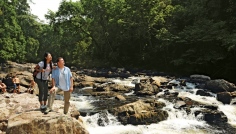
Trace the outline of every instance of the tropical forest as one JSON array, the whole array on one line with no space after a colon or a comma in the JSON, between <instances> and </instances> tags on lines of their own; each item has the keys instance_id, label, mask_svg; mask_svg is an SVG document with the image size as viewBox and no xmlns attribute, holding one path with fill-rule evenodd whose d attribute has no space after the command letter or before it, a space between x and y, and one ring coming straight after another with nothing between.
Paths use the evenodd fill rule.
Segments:
<instances>
[{"instance_id":1,"label":"tropical forest","mask_svg":"<svg viewBox=\"0 0 236 134\"><path fill-rule=\"evenodd\" d=\"M107 68L111 67L130 68L135 68L176 74L180 75L199 74L207 75L213 78L222 78L234 83L236 83L236 0L79 0L75 2L63 0L59 6L58 11L54 12L50 10L45 15L47 22L41 21L36 16L31 13L30 0L0 0L0 64L8 61L12 61L20 63L36 63L43 58L44 52L51 52L54 61L59 56L64 58L68 66L74 66L88 68L98 67Z\"/></svg>"}]
</instances>

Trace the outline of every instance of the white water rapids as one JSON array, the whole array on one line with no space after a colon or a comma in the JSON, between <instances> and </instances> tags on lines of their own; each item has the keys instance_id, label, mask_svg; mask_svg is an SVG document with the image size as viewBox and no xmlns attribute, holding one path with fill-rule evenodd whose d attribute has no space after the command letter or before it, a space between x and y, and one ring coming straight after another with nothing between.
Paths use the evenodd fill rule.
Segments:
<instances>
[{"instance_id":1,"label":"white water rapids","mask_svg":"<svg viewBox=\"0 0 236 134\"><path fill-rule=\"evenodd\" d=\"M191 114L187 114L185 110L175 109L173 104L163 99L158 99L157 100L165 103L167 105L162 109L167 111L169 116L167 120L152 124L148 125L136 125L138 126L130 125L122 125L116 118L116 117L108 113L108 117L109 121L108 122L104 122L105 126L100 126L97 124L99 117L99 113L89 116L81 117L86 127L90 134L212 134L225 133L215 129L202 120L201 114L196 117L193 114L195 110L201 109L197 107L191 108ZM236 127L236 105L223 105L221 102L217 101L215 97L209 97L197 95L195 94L197 90L194 84L188 83L187 84L186 88L174 88L171 91L179 92L179 97L188 97L195 101L211 105L218 105L218 110L223 112L227 116L229 125ZM93 97L89 96L81 96L74 94L72 98L71 102L77 106L78 110L95 109L95 107L91 105L91 102L96 101ZM113 82L129 86L135 86L131 83L133 78L125 80L113 80ZM133 91L131 92L124 95L132 95ZM151 96L154 98L156 96ZM83 90L85 89L80 89Z\"/></svg>"}]
</instances>

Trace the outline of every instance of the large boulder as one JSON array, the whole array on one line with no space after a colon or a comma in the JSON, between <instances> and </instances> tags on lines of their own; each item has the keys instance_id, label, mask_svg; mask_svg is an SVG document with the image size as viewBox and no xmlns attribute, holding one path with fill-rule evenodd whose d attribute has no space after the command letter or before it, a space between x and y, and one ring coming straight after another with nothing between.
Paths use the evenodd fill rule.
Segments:
<instances>
[{"instance_id":1,"label":"large boulder","mask_svg":"<svg viewBox=\"0 0 236 134\"><path fill-rule=\"evenodd\" d=\"M65 115L61 113L51 112L47 115L45 115L38 111L28 111L30 112L25 112L17 114L13 114L8 120L8 125L6 131L6 133L11 134L19 133L42 134L46 133L49 134L53 134L57 133L64 134L70 133L73 134L88 134L88 133L85 129L83 124L74 118Z\"/></svg>"},{"instance_id":2,"label":"large boulder","mask_svg":"<svg viewBox=\"0 0 236 134\"><path fill-rule=\"evenodd\" d=\"M120 106L112 109L110 109L110 112L117 116L120 122L125 125L128 124L138 125L155 123L158 122L165 120L168 118L168 113L165 111L160 109L163 108L165 105L163 103L155 101L152 101L148 100L144 102L145 101L138 100L138 101Z\"/></svg>"},{"instance_id":3,"label":"large boulder","mask_svg":"<svg viewBox=\"0 0 236 134\"><path fill-rule=\"evenodd\" d=\"M32 94L25 93L19 94L10 94L6 93L0 95L0 131L5 132L9 134L21 133L42 134L46 132L50 134L51 133L63 133L61 134L69 133L73 133L84 134L89 133L85 129L82 122L77 119L79 114L74 111L78 111L75 106L76 105L71 104L69 111L67 115L62 114L64 106L64 102L59 100L54 100L53 111L46 115L45 115L40 111L39 106L38 97Z\"/></svg>"},{"instance_id":4,"label":"large boulder","mask_svg":"<svg viewBox=\"0 0 236 134\"><path fill-rule=\"evenodd\" d=\"M140 96L147 95L154 95L160 92L160 90L156 84L144 83L143 82L135 84L135 90L134 90L136 95Z\"/></svg>"},{"instance_id":5,"label":"large boulder","mask_svg":"<svg viewBox=\"0 0 236 134\"><path fill-rule=\"evenodd\" d=\"M232 92L236 91L236 86L234 84L227 81L223 79L218 79L214 80L211 80L206 82L206 84L205 88L209 90L214 93L225 92Z\"/></svg>"},{"instance_id":6,"label":"large boulder","mask_svg":"<svg viewBox=\"0 0 236 134\"><path fill-rule=\"evenodd\" d=\"M167 78L163 77L155 76L156 77L151 77L150 80L151 83L154 84L155 84L159 87L160 87L162 83L167 83L168 82Z\"/></svg>"},{"instance_id":7,"label":"large boulder","mask_svg":"<svg viewBox=\"0 0 236 134\"><path fill-rule=\"evenodd\" d=\"M203 82L203 83L212 79L208 76L204 75L194 74L195 75L191 75L190 78L192 82L201 82L199 83Z\"/></svg>"},{"instance_id":8,"label":"large boulder","mask_svg":"<svg viewBox=\"0 0 236 134\"><path fill-rule=\"evenodd\" d=\"M230 104L230 103L232 99L231 94L228 92L220 92L222 93L217 93L217 100L223 103L224 104Z\"/></svg>"},{"instance_id":9,"label":"large boulder","mask_svg":"<svg viewBox=\"0 0 236 134\"><path fill-rule=\"evenodd\" d=\"M202 119L209 123L219 123L226 122L228 121L227 117L223 112L215 110L207 109L203 109L200 111L195 111L195 115L198 115L199 113L203 114L201 116L204 118Z\"/></svg>"},{"instance_id":10,"label":"large boulder","mask_svg":"<svg viewBox=\"0 0 236 134\"><path fill-rule=\"evenodd\" d=\"M145 111L142 113L132 115L128 117L127 122L129 124L136 125L145 124L149 124L159 122L167 119L168 115L169 114L165 111L161 110L156 110L158 111L153 112L155 111Z\"/></svg>"}]
</instances>

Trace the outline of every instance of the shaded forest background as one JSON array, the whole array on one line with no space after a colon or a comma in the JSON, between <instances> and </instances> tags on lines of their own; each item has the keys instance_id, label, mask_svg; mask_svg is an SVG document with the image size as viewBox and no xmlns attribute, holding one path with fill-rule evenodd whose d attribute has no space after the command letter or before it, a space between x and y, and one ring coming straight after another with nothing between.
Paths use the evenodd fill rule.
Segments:
<instances>
[{"instance_id":1,"label":"shaded forest background","mask_svg":"<svg viewBox=\"0 0 236 134\"><path fill-rule=\"evenodd\" d=\"M27 62L37 62L42 59L45 51L51 52L55 60L59 55L65 58L67 65L73 65L83 67L118 67L148 69L167 72L183 74L191 74L195 73L208 75L214 78L223 78L232 82L236 83L236 0L81 0L77 2L66 1L62 1L57 12L50 11L45 15L49 23L46 24L38 20L37 16L32 15L30 11L29 0L0 0L0 62L4 62L8 60L22 63Z\"/></svg>"}]
</instances>

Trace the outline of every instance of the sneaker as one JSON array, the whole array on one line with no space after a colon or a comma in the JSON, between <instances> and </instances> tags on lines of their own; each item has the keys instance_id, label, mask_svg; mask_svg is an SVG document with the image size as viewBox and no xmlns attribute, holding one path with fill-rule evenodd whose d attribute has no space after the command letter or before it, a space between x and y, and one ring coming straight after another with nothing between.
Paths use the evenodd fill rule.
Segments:
<instances>
[{"instance_id":1,"label":"sneaker","mask_svg":"<svg viewBox=\"0 0 236 134\"><path fill-rule=\"evenodd\" d=\"M44 112L44 114L47 114L52 111L50 108L47 108Z\"/></svg>"},{"instance_id":2,"label":"sneaker","mask_svg":"<svg viewBox=\"0 0 236 134\"><path fill-rule=\"evenodd\" d=\"M46 109L48 107L45 105L41 105L40 108L42 110Z\"/></svg>"},{"instance_id":3,"label":"sneaker","mask_svg":"<svg viewBox=\"0 0 236 134\"><path fill-rule=\"evenodd\" d=\"M44 106L45 105L41 105L40 108L42 110Z\"/></svg>"},{"instance_id":4,"label":"sneaker","mask_svg":"<svg viewBox=\"0 0 236 134\"><path fill-rule=\"evenodd\" d=\"M44 109L47 109L47 105L44 105Z\"/></svg>"}]
</instances>

